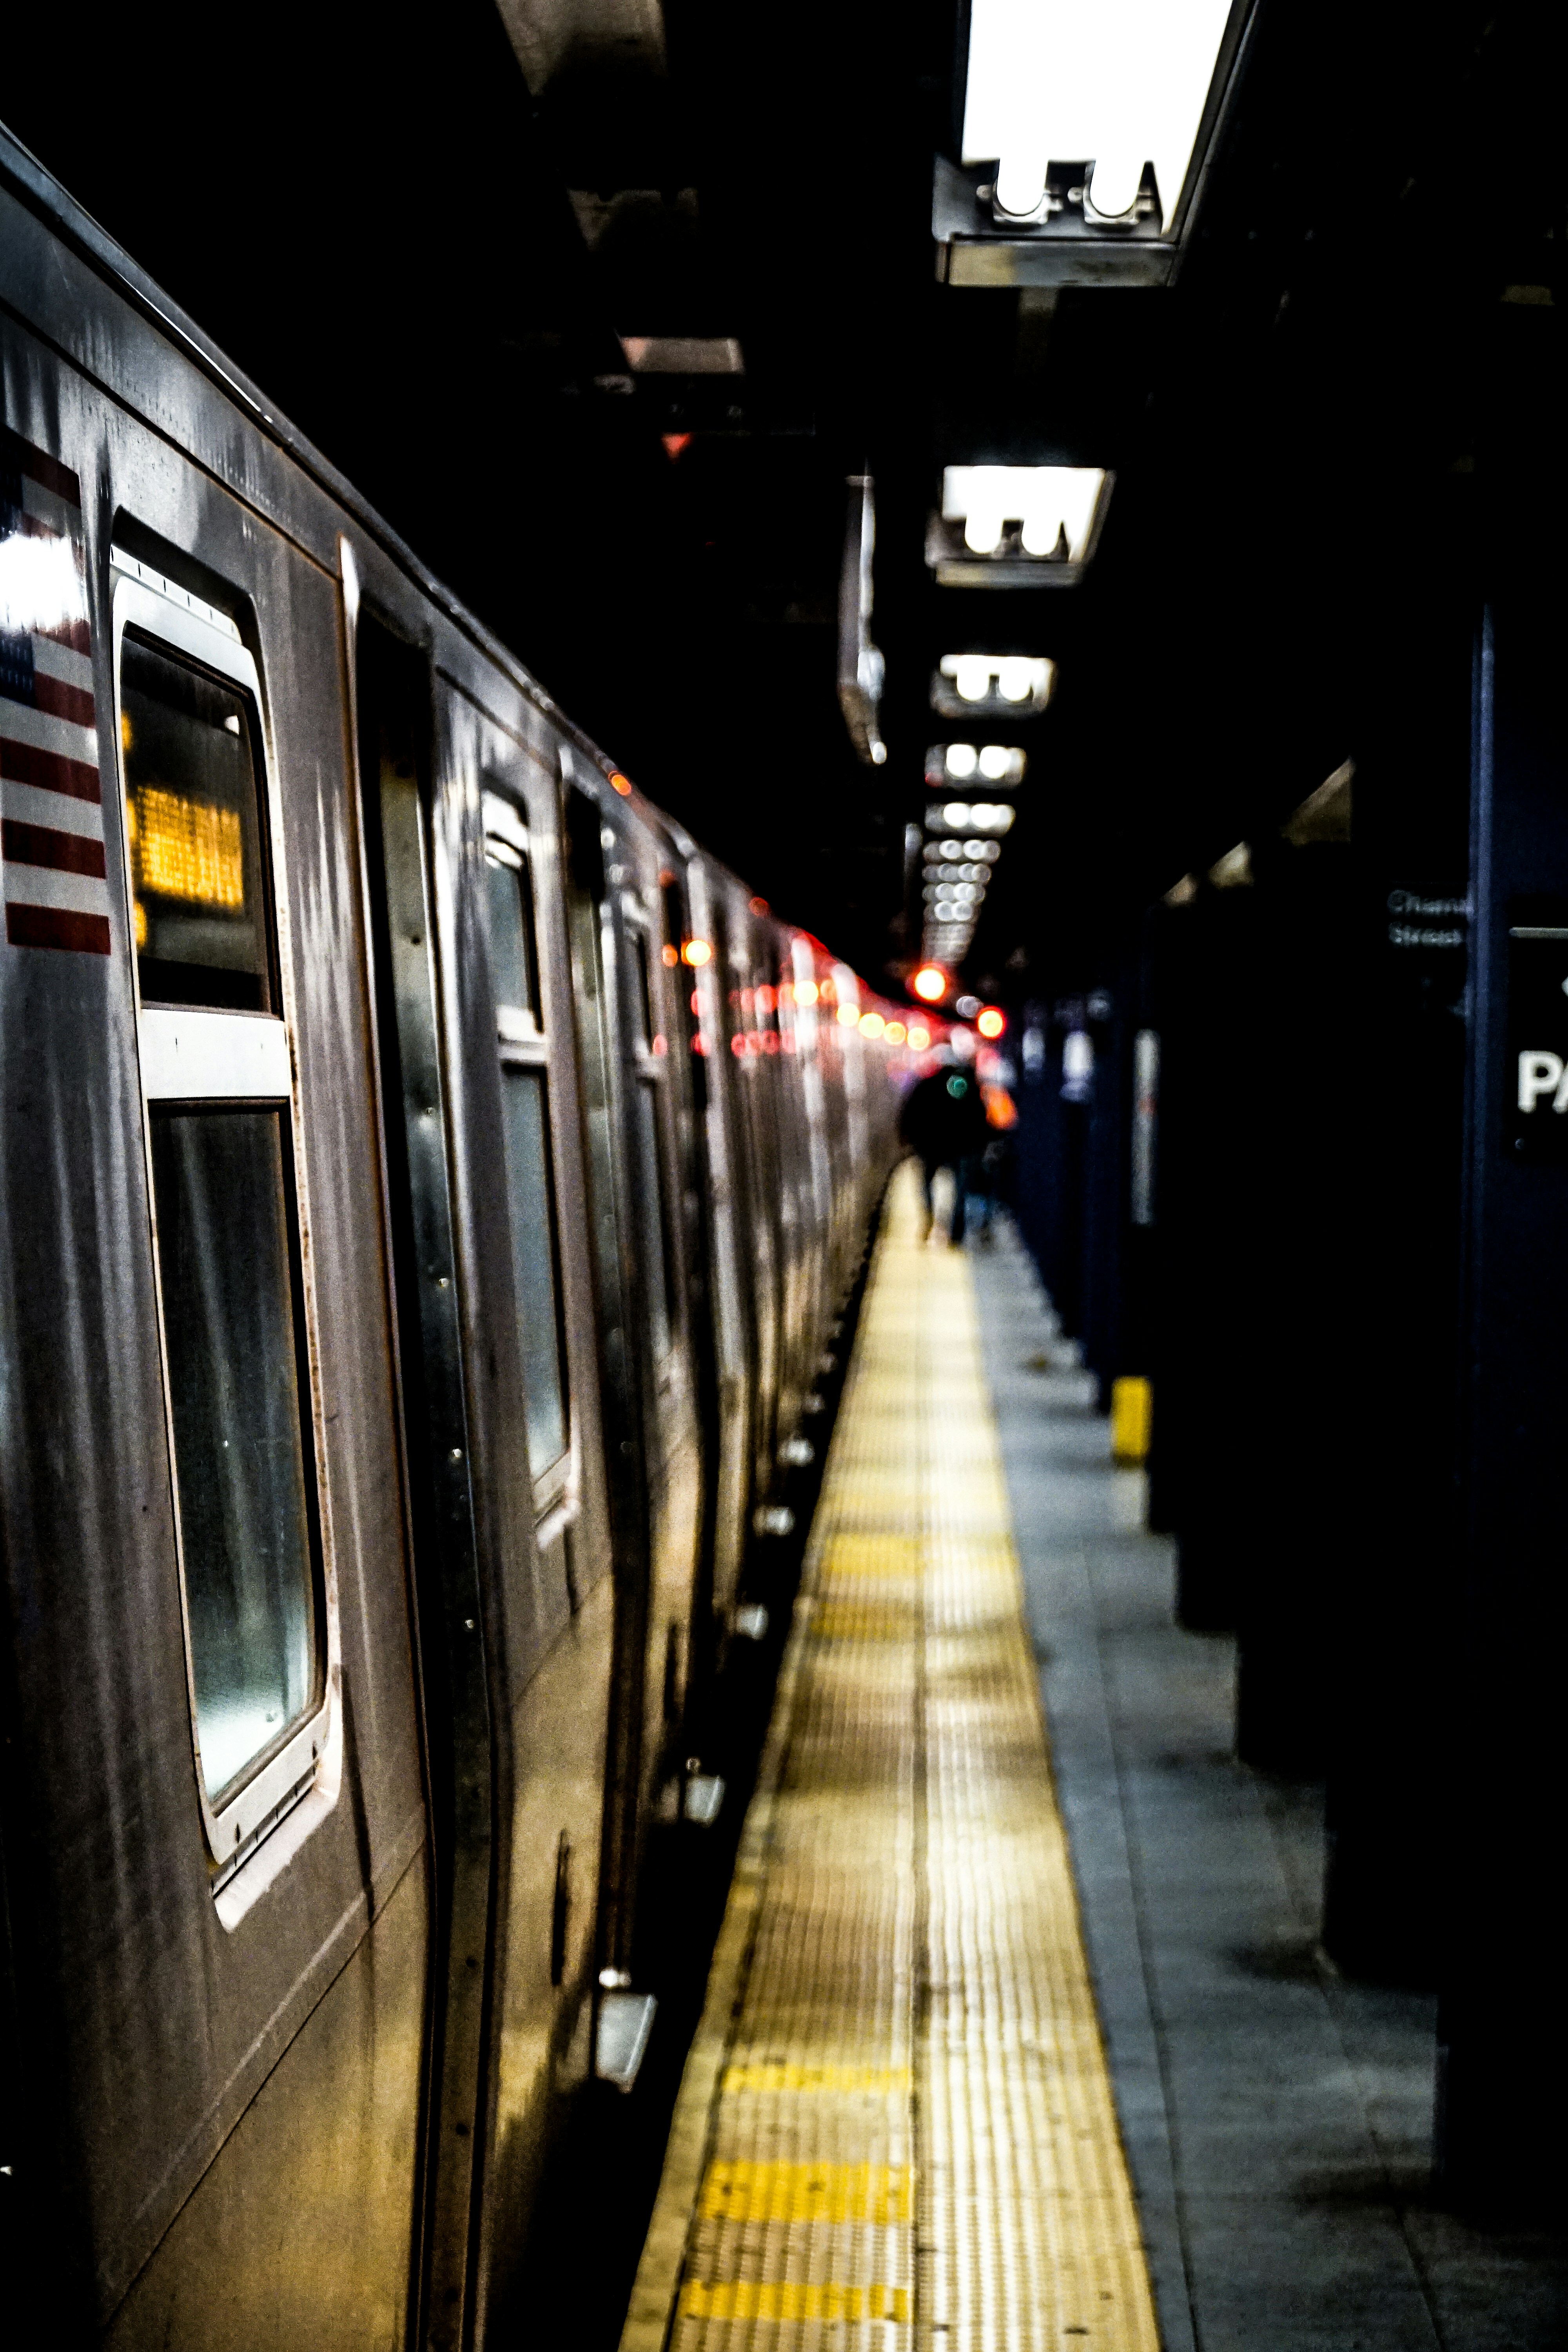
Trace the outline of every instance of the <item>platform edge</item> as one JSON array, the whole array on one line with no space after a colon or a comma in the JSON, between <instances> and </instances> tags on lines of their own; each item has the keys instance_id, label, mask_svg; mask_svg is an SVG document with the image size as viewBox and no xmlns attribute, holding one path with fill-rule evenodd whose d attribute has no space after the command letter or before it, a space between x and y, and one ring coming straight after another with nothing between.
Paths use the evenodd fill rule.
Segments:
<instances>
[{"instance_id":1,"label":"platform edge","mask_svg":"<svg viewBox=\"0 0 1568 2352\"><path fill-rule=\"evenodd\" d=\"M753 1948L767 1870L777 1793L793 1724L795 1693L815 1603L804 1584L796 1599L775 1694L772 1723L737 1853L733 1880L710 1969L702 2012L682 2074L663 2168L620 2338L619 2352L664 2352L669 2337L714 2118L721 2074L731 2042L735 2019Z\"/></svg>"}]
</instances>

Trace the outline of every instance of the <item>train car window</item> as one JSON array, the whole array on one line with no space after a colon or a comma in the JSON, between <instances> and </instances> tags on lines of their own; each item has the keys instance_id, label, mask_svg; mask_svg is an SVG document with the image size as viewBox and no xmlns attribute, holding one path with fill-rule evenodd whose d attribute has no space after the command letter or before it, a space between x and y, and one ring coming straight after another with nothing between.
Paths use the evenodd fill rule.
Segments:
<instances>
[{"instance_id":1,"label":"train car window","mask_svg":"<svg viewBox=\"0 0 1568 2352\"><path fill-rule=\"evenodd\" d=\"M327 1743L333 1633L324 1573L289 1040L284 1018L271 877L259 676L234 623L114 549L115 635L128 896L136 955L139 1034L164 1392L195 1745L216 1892L310 1785Z\"/></svg>"},{"instance_id":2,"label":"train car window","mask_svg":"<svg viewBox=\"0 0 1568 2352\"><path fill-rule=\"evenodd\" d=\"M641 1026L641 1043L652 1051L657 1032L650 970L648 940L645 933L638 929L632 933L637 981L637 1005Z\"/></svg>"},{"instance_id":3,"label":"train car window","mask_svg":"<svg viewBox=\"0 0 1568 2352\"><path fill-rule=\"evenodd\" d=\"M596 1277L601 1288L600 1310L606 1330L622 1333L626 1308L619 1289L620 1244L616 1204L609 1033L605 999L601 915L605 879L598 809L575 785L565 795L565 827L569 856L567 909L574 995L577 1022L581 1094L589 1175L588 1205L593 1223Z\"/></svg>"},{"instance_id":4,"label":"train car window","mask_svg":"<svg viewBox=\"0 0 1568 2352\"><path fill-rule=\"evenodd\" d=\"M209 1799L218 1804L244 1772L310 1710L317 1696L310 1499L301 1429L301 1353L291 1247L288 1167L281 1108L178 1108L158 1105L152 1110L151 1137L160 1280L199 1750Z\"/></svg>"},{"instance_id":5,"label":"train car window","mask_svg":"<svg viewBox=\"0 0 1568 2352\"><path fill-rule=\"evenodd\" d=\"M559 1257L553 1208L554 1190L551 1160L546 1074L542 1069L509 1066L503 1069L505 1152L513 1245L515 1286L524 1366L531 1472L537 1479L564 1454L569 1441Z\"/></svg>"},{"instance_id":6,"label":"train car window","mask_svg":"<svg viewBox=\"0 0 1568 2352\"><path fill-rule=\"evenodd\" d=\"M570 1437L559 1226L550 1133L549 1098L529 837L521 816L510 802L489 792L484 798L486 870L491 966L496 993L498 1042L501 1057L505 1159L516 1298L526 1392L530 1471L536 1481L563 1458Z\"/></svg>"},{"instance_id":7,"label":"train car window","mask_svg":"<svg viewBox=\"0 0 1568 2352\"><path fill-rule=\"evenodd\" d=\"M639 1078L632 1089L637 1160L637 1203L651 1337L656 1360L662 1361L668 1354L672 1344L671 1266L665 1189L658 1133L657 1086L652 1078Z\"/></svg>"},{"instance_id":8,"label":"train car window","mask_svg":"<svg viewBox=\"0 0 1568 2352\"><path fill-rule=\"evenodd\" d=\"M509 805L494 794L485 794L487 889L492 969L498 1005L522 1018L522 1034L542 1031L543 1026L531 858L526 831Z\"/></svg>"},{"instance_id":9,"label":"train car window","mask_svg":"<svg viewBox=\"0 0 1568 2352\"><path fill-rule=\"evenodd\" d=\"M231 684L174 659L129 631L121 648L121 722L132 893L132 922L142 1001L265 1012L271 1009L258 804L250 716L246 698Z\"/></svg>"}]
</instances>

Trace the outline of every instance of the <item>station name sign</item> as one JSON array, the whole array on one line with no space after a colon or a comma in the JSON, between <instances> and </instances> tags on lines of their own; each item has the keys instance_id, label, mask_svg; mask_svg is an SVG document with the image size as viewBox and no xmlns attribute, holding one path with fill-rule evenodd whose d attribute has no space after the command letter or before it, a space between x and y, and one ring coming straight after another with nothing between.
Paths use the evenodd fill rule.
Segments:
<instances>
[{"instance_id":1,"label":"station name sign","mask_svg":"<svg viewBox=\"0 0 1568 2352\"><path fill-rule=\"evenodd\" d=\"M1387 896L1388 943L1397 949L1462 950L1467 946L1469 901L1465 897L1430 896L1408 889L1395 887Z\"/></svg>"}]
</instances>

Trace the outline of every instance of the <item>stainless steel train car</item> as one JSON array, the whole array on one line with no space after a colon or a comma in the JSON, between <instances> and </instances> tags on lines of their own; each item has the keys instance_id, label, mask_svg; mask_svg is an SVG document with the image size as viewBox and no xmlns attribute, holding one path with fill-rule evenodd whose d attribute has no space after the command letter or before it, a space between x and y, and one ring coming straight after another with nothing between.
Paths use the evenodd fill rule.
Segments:
<instances>
[{"instance_id":1,"label":"stainless steel train car","mask_svg":"<svg viewBox=\"0 0 1568 2352\"><path fill-rule=\"evenodd\" d=\"M0 2200L47 2269L55 2338L266 2352L493 2343L520 2303L519 2266L558 2127L596 2074L629 2081L648 2021L638 1982L640 1924L661 1902L661 1824L712 1808L704 1728L742 1603L752 1530L770 1510L891 1158L902 1056L860 984L658 813L26 154L0 136L0 1385L5 1958Z\"/></svg>"}]
</instances>

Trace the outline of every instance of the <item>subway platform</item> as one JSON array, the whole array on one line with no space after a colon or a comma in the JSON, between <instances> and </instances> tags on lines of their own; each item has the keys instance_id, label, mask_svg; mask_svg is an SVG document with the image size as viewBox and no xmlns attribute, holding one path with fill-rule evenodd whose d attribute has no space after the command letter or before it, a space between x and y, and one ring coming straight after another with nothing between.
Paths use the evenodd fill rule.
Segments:
<instances>
[{"instance_id":1,"label":"subway platform","mask_svg":"<svg viewBox=\"0 0 1568 2352\"><path fill-rule=\"evenodd\" d=\"M1247 1771L1230 1753L1232 1644L1174 1628L1169 1543L1143 1531L1142 1474L1111 1465L1107 1431L1022 1247L1004 1220L989 1253L921 1245L909 1171L896 1181L873 1267L763 1759L621 2342L626 2352L738 2352L742 2346L1018 2352L1081 2343L1123 2352L1545 2352L1568 2343L1568 2245L1562 2237L1444 2211L1430 2186L1435 2005L1427 1996L1344 1980L1315 1946L1322 1845L1321 1790Z\"/></svg>"}]
</instances>

